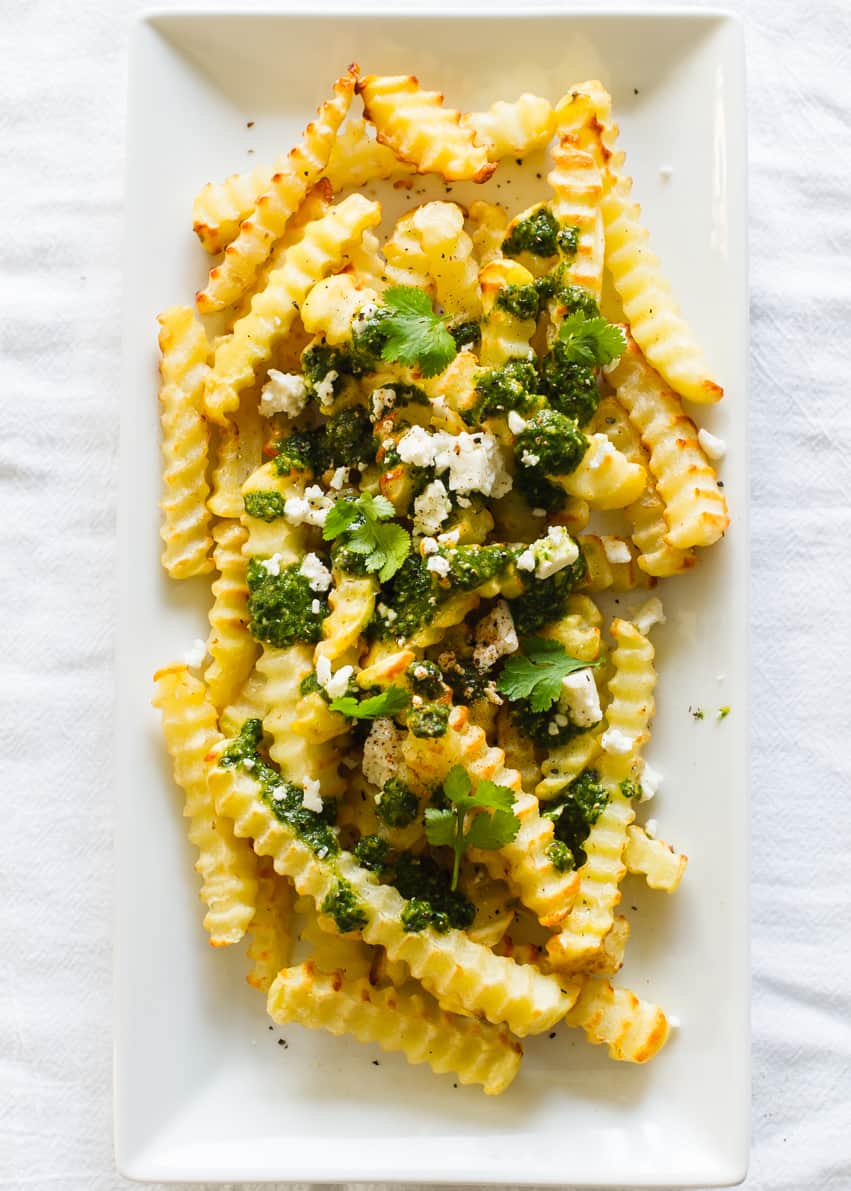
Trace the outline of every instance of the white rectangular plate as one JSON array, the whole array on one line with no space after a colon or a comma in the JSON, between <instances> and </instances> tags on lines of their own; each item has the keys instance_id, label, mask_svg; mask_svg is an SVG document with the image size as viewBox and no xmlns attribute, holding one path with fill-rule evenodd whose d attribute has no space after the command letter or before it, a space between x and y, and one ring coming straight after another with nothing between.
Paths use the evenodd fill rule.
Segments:
<instances>
[{"instance_id":1,"label":"white rectangular plate","mask_svg":"<svg viewBox=\"0 0 851 1191\"><path fill-rule=\"evenodd\" d=\"M137 1179L358 1181L697 1186L737 1182L746 1169L749 1123L747 895L747 670L745 133L742 33L730 17L689 13L466 15L332 15L313 5L310 14L150 14L134 30L130 89L125 391L122 403L116 937L116 1153L121 1171ZM191 857L151 704L151 675L205 632L208 583L169 584L159 569L155 313L191 299L208 263L191 233L191 198L203 182L275 157L294 142L334 77L352 60L371 73L413 72L465 109L530 90L557 99L571 82L599 76L609 87L655 247L728 395L721 407L696 413L730 444L722 472L734 520L727 538L688 576L663 586L668 623L658 633L658 712L650 755L666 782L652 810L664 835L691 856L683 888L671 899L627 878L622 905L634 928L621 982L680 1017L680 1032L647 1068L615 1063L568 1031L530 1041L521 1074L506 1095L496 1100L351 1041L267 1026L262 999L246 985L244 948L213 953L203 935ZM545 192L545 184L512 168L488 183L487 192L513 206ZM689 707L705 708L705 720L693 720ZM726 703L732 713L721 723L715 712Z\"/></svg>"}]
</instances>

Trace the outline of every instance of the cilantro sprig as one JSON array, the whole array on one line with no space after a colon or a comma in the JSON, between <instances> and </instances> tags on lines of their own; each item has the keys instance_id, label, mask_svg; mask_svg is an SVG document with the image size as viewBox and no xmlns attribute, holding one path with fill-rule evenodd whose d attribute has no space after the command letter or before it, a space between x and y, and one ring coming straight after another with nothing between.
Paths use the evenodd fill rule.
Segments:
<instances>
[{"instance_id":1,"label":"cilantro sprig","mask_svg":"<svg viewBox=\"0 0 851 1191\"><path fill-rule=\"evenodd\" d=\"M382 318L381 327L384 340L381 355L384 360L409 366L418 365L423 378L435 377L449 365L457 353L456 342L446 325L447 319L436 313L427 294L417 288L405 286L395 286L387 289L383 296L384 306L390 312Z\"/></svg>"},{"instance_id":2,"label":"cilantro sprig","mask_svg":"<svg viewBox=\"0 0 851 1191\"><path fill-rule=\"evenodd\" d=\"M406 708L410 701L410 696L406 690L391 684L383 692L360 701L351 695L339 696L330 702L330 709L351 718L361 720L389 717Z\"/></svg>"},{"instance_id":3,"label":"cilantro sprig","mask_svg":"<svg viewBox=\"0 0 851 1191\"><path fill-rule=\"evenodd\" d=\"M588 317L584 311L577 310L565 318L559 329L560 355L565 361L590 368L608 363L622 355L626 348L626 339L621 328L602 317Z\"/></svg>"},{"instance_id":4,"label":"cilantro sprig","mask_svg":"<svg viewBox=\"0 0 851 1191\"><path fill-rule=\"evenodd\" d=\"M511 809L516 801L514 791L485 779L479 782L474 792L470 777L461 765L456 765L449 772L443 784L443 792L451 807L443 809L428 807L425 813L425 829L428 842L434 846L447 846L453 848L454 856L451 890L457 889L461 857L468 846L489 850L497 850L512 841L519 831L520 821Z\"/></svg>"},{"instance_id":5,"label":"cilantro sprig","mask_svg":"<svg viewBox=\"0 0 851 1191\"><path fill-rule=\"evenodd\" d=\"M410 534L401 525L390 523L395 514L393 504L383 496L363 492L356 500L338 500L328 512L323 529L324 540L333 540L346 534L346 548L355 554L364 556L364 563L368 573L377 573L380 582L386 582L399 570L409 553L411 546Z\"/></svg>"},{"instance_id":6,"label":"cilantro sprig","mask_svg":"<svg viewBox=\"0 0 851 1191\"><path fill-rule=\"evenodd\" d=\"M511 700L530 699L530 710L537 713L547 711L559 698L562 680L576 670L599 665L599 661L592 663L569 656L559 642L539 637L531 637L524 640L521 653L513 656L506 662L496 688Z\"/></svg>"}]
</instances>

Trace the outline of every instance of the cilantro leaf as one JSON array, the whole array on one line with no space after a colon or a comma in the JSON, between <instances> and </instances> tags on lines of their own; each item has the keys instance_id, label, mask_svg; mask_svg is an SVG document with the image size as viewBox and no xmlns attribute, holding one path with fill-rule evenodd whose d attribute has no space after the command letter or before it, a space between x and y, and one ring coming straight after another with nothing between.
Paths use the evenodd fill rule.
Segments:
<instances>
[{"instance_id":1,"label":"cilantro leaf","mask_svg":"<svg viewBox=\"0 0 851 1191\"><path fill-rule=\"evenodd\" d=\"M453 803L468 796L472 790L472 783L465 769L460 765L455 765L449 772L443 784L443 791L446 797Z\"/></svg>"},{"instance_id":2,"label":"cilantro leaf","mask_svg":"<svg viewBox=\"0 0 851 1191\"><path fill-rule=\"evenodd\" d=\"M620 327L610 323L603 317L589 317L580 309L565 318L559 330L560 353L566 362L589 367L606 364L622 355L626 348L626 339Z\"/></svg>"},{"instance_id":3,"label":"cilantro leaf","mask_svg":"<svg viewBox=\"0 0 851 1191\"><path fill-rule=\"evenodd\" d=\"M516 838L520 827L520 821L510 810L496 809L492 815L478 814L473 817L465 838L468 846L489 850L497 850Z\"/></svg>"},{"instance_id":4,"label":"cilantro leaf","mask_svg":"<svg viewBox=\"0 0 851 1191\"><path fill-rule=\"evenodd\" d=\"M456 826L456 817L452 810L430 807L425 810L425 822L427 839L434 846L453 846Z\"/></svg>"},{"instance_id":5,"label":"cilantro leaf","mask_svg":"<svg viewBox=\"0 0 851 1191\"><path fill-rule=\"evenodd\" d=\"M538 637L530 637L523 642L523 653L512 656L505 665L497 684L497 689L512 701L529 698L531 710L536 713L547 711L560 697L562 678L577 670L599 665L599 661L593 663L570 657L559 642Z\"/></svg>"},{"instance_id":6,"label":"cilantro leaf","mask_svg":"<svg viewBox=\"0 0 851 1191\"><path fill-rule=\"evenodd\" d=\"M357 501L340 500L328 511L323 528L323 540L333 540L352 526L361 517L361 511Z\"/></svg>"},{"instance_id":7,"label":"cilantro leaf","mask_svg":"<svg viewBox=\"0 0 851 1191\"><path fill-rule=\"evenodd\" d=\"M499 849L516 837L521 823L511 810L517 798L511 789L497 785L488 780L481 780L474 792L470 777L461 765L456 765L449 771L443 785L443 793L452 806L446 809L428 808L425 814L425 829L428 842L434 846L449 846L453 848L454 860L451 889L457 888L461 857L468 846L491 850Z\"/></svg>"},{"instance_id":8,"label":"cilantro leaf","mask_svg":"<svg viewBox=\"0 0 851 1191\"><path fill-rule=\"evenodd\" d=\"M383 299L389 314L381 321L385 339L381 354L384 360L409 366L418 365L423 378L435 376L444 370L457 354L456 343L445 324L445 320L435 313L428 295L415 287L393 286L386 291Z\"/></svg>"},{"instance_id":9,"label":"cilantro leaf","mask_svg":"<svg viewBox=\"0 0 851 1191\"><path fill-rule=\"evenodd\" d=\"M323 530L324 540L332 540L345 534L347 548L365 559L367 573L378 573L379 582L386 582L400 569L410 550L411 540L408 531L398 524L382 524L395 516L395 508L385 496L363 493L355 500L339 499L328 513Z\"/></svg>"},{"instance_id":10,"label":"cilantro leaf","mask_svg":"<svg viewBox=\"0 0 851 1191\"><path fill-rule=\"evenodd\" d=\"M350 695L336 697L329 705L331 709L351 718L360 720L387 717L391 716L407 707L410 701L409 693L398 686L392 685L379 694L360 701Z\"/></svg>"}]
</instances>

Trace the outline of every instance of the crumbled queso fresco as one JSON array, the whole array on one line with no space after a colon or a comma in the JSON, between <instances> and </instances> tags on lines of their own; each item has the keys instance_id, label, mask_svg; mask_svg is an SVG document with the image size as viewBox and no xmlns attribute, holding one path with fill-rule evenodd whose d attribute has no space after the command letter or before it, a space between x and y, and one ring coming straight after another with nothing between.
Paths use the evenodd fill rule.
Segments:
<instances>
[{"instance_id":1,"label":"crumbled queso fresco","mask_svg":"<svg viewBox=\"0 0 851 1191\"><path fill-rule=\"evenodd\" d=\"M319 684L326 692L331 699L339 698L346 694L350 680L354 672L352 665L345 665L332 674L331 661L325 655L321 655L316 662L316 677Z\"/></svg>"},{"instance_id":2,"label":"crumbled queso fresco","mask_svg":"<svg viewBox=\"0 0 851 1191\"><path fill-rule=\"evenodd\" d=\"M602 713L598 690L591 669L586 668L573 672L562 679L559 706L568 714L571 721L579 728L591 727L601 721Z\"/></svg>"},{"instance_id":3,"label":"crumbled queso fresco","mask_svg":"<svg viewBox=\"0 0 851 1191\"><path fill-rule=\"evenodd\" d=\"M509 604L501 598L478 623L475 630L475 639L476 643L473 653L473 662L479 670L491 669L501 657L513 653L518 649L519 642Z\"/></svg>"},{"instance_id":4,"label":"crumbled queso fresco","mask_svg":"<svg viewBox=\"0 0 851 1191\"><path fill-rule=\"evenodd\" d=\"M398 775L403 764L402 753L402 743L404 735L389 718L379 718L374 721L363 747L362 771L367 780L381 790L389 779Z\"/></svg>"},{"instance_id":5,"label":"crumbled queso fresco","mask_svg":"<svg viewBox=\"0 0 851 1191\"><path fill-rule=\"evenodd\" d=\"M397 449L403 462L422 467L434 466L438 473L448 472L449 490L459 493L479 492L486 496L498 498L505 495L512 487L512 480L499 442L494 435L486 431L471 433L464 431L456 435L443 431L431 433L419 426L413 426L398 440Z\"/></svg>"},{"instance_id":6,"label":"crumbled queso fresco","mask_svg":"<svg viewBox=\"0 0 851 1191\"><path fill-rule=\"evenodd\" d=\"M307 553L302 561L299 573L308 579L311 589L317 591L326 591L330 588L332 580L332 573L315 553Z\"/></svg>"},{"instance_id":7,"label":"crumbled queso fresco","mask_svg":"<svg viewBox=\"0 0 851 1191\"><path fill-rule=\"evenodd\" d=\"M333 506L334 500L327 495L319 485L312 485L307 487L303 497L295 496L287 498L284 505L284 516L295 528L304 524L320 527L324 525L328 512Z\"/></svg>"},{"instance_id":8,"label":"crumbled queso fresco","mask_svg":"<svg viewBox=\"0 0 851 1191\"><path fill-rule=\"evenodd\" d=\"M437 531L452 511L452 504L446 488L441 480L433 480L414 501L414 522L413 526L415 534L431 535Z\"/></svg>"},{"instance_id":9,"label":"crumbled queso fresco","mask_svg":"<svg viewBox=\"0 0 851 1191\"><path fill-rule=\"evenodd\" d=\"M315 391L321 406L327 406L331 405L334 399L334 385L339 377L339 373L332 369L327 372L321 381L316 384Z\"/></svg>"},{"instance_id":10,"label":"crumbled queso fresco","mask_svg":"<svg viewBox=\"0 0 851 1191\"><path fill-rule=\"evenodd\" d=\"M320 793L320 783L318 779L306 778L304 782L302 804L305 808L318 814L322 812L323 808L323 803Z\"/></svg>"},{"instance_id":11,"label":"crumbled queso fresco","mask_svg":"<svg viewBox=\"0 0 851 1191\"><path fill-rule=\"evenodd\" d=\"M262 389L259 409L262 416L269 417L282 412L293 418L302 412L307 400L307 389L305 379L299 374L281 372L275 369L270 369L267 374L268 378Z\"/></svg>"},{"instance_id":12,"label":"crumbled queso fresco","mask_svg":"<svg viewBox=\"0 0 851 1191\"><path fill-rule=\"evenodd\" d=\"M565 567L576 562L579 554L578 546L570 536L565 527L556 525L549 527L546 537L539 539L524 550L517 559L517 569L523 571L534 571L536 578L542 580L550 577Z\"/></svg>"}]
</instances>

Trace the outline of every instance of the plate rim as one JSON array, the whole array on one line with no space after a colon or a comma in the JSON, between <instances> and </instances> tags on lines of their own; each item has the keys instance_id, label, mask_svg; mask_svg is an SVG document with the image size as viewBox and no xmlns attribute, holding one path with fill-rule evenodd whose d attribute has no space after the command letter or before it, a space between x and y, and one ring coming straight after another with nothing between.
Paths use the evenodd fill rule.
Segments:
<instances>
[{"instance_id":1,"label":"plate rim","mask_svg":"<svg viewBox=\"0 0 851 1191\"><path fill-rule=\"evenodd\" d=\"M300 0L253 0L247 7L237 7L234 0L211 0L202 7L186 2L146 6L134 13L129 29L124 184L127 195L134 166L133 126L139 115L135 102L138 86L140 41L148 29L167 36L163 24L173 17L199 24L210 17L249 20L274 17L325 21L339 16L356 23L377 19L424 21L473 18L493 26L506 21L590 19L660 20L691 25L709 21L732 29L734 40L727 64L733 69L742 99L742 133L730 142L742 177L741 202L731 209L744 250L742 292L744 315L741 332L743 359L742 425L746 478L750 477L749 421L747 411L750 383L750 297L747 80L744 22L739 12L723 7L650 4L637 7L627 3L575 3L555 8L543 0L532 0L528 8L513 0L487 12L469 0L431 0L427 7L403 7L403 0L392 0L386 5L368 0L354 12L338 0L315 0L311 6ZM340 1173L304 1169L282 1174L228 1167L202 1173L182 1171L159 1160L146 1147L131 1153L122 1144L120 1115L122 940L118 925L121 903L128 893L117 862L113 874L113 985L112 1008L113 1056L113 1152L118 1173L140 1183L165 1179L182 1184L202 1178L213 1183L247 1180L288 1184L309 1180L318 1184L340 1183ZM741 621L746 630L747 654L745 669L743 784L746 832L743 842L744 881L743 892L745 966L742 973L747 1049L742 1058L742 1078L748 1105L752 1086L750 1010L752 983L751 954L751 724L752 646L748 629L751 583L750 561L752 504L748 485L735 506L746 577ZM114 715L116 728L113 758L118 775L129 714L124 698L126 666L122 658L122 628L127 619L127 584L120 572L116 600ZM121 267L123 274L121 373L126 384L131 373L131 346L137 330L129 296L132 257L132 229L126 207ZM455 1184L465 1181L457 1171L389 1172L378 1165L358 1168L345 1182L407 1185L412 1183ZM129 485L127 462L130 452L126 417L120 415L118 459L116 550L119 567L129 545L125 511ZM741 1152L720 1157L711 1181L720 1186L738 1185L746 1177L750 1156L752 1111L749 1107ZM641 1177L630 1187L704 1187L706 1174L670 1183ZM534 1180L512 1172L511 1183L522 1186L564 1186L564 1179L554 1172L549 1179L537 1171ZM121 835L122 805L118 781L113 806L113 837ZM572 1180L574 1187L623 1186L621 1181ZM500 1178L477 1174L476 1185L503 1186Z\"/></svg>"}]
</instances>

